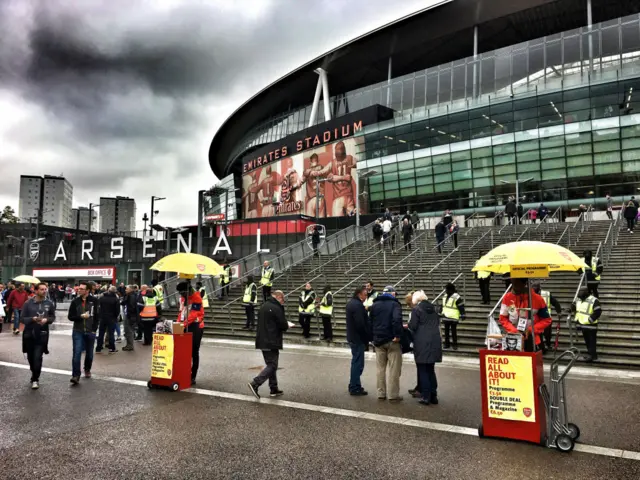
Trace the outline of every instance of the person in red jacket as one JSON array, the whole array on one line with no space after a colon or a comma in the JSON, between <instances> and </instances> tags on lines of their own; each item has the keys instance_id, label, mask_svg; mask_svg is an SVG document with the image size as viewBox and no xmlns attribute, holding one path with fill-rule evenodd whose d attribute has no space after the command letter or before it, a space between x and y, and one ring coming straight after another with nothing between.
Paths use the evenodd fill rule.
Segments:
<instances>
[{"instance_id":1,"label":"person in red jacket","mask_svg":"<svg viewBox=\"0 0 640 480\"><path fill-rule=\"evenodd\" d=\"M24 283L20 283L17 288L10 293L7 302L7 308L13 311L13 332L15 336L19 334L20 315L24 304L29 298L29 294L25 288Z\"/></svg>"},{"instance_id":2,"label":"person in red jacket","mask_svg":"<svg viewBox=\"0 0 640 480\"><path fill-rule=\"evenodd\" d=\"M204 323L204 311L200 292L194 289L189 282L181 282L177 287L178 292L180 292L180 307L179 311L178 322L184 323L188 332L192 333L192 356L191 385L195 385L197 373L199 366L199 351L203 335Z\"/></svg>"},{"instance_id":3,"label":"person in red jacket","mask_svg":"<svg viewBox=\"0 0 640 480\"><path fill-rule=\"evenodd\" d=\"M548 308L543 298L535 292L531 292L532 298L532 312L518 309L525 309L530 308L529 301L529 297L530 293L528 287L527 279L517 278L511 278L512 290L504 296L501 306L499 320L501 325L507 333L520 333L525 336L524 349L528 352L532 352L536 350L535 346L541 343L540 336L544 330L551 325L552 321ZM531 322L531 313L533 313L533 326ZM534 335L532 335L532 325Z\"/></svg>"}]
</instances>

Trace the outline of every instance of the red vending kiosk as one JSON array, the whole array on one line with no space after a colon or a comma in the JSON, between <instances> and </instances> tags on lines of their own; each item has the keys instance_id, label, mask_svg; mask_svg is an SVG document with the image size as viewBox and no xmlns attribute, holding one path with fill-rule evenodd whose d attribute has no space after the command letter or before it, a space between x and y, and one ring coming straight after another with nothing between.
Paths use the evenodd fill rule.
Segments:
<instances>
[{"instance_id":1,"label":"red vending kiosk","mask_svg":"<svg viewBox=\"0 0 640 480\"><path fill-rule=\"evenodd\" d=\"M495 437L526 441L538 444L546 445L547 433L546 410L543 398L540 393L540 386L544 384L543 356L541 352L532 353L516 351L480 350L482 410L482 423L479 429L479 437Z\"/></svg>"},{"instance_id":2,"label":"red vending kiosk","mask_svg":"<svg viewBox=\"0 0 640 480\"><path fill-rule=\"evenodd\" d=\"M150 389L156 387L165 387L175 391L187 389L191 387L192 338L192 333L179 333L171 334L157 333L153 335L152 354L151 377L147 385Z\"/></svg>"}]
</instances>

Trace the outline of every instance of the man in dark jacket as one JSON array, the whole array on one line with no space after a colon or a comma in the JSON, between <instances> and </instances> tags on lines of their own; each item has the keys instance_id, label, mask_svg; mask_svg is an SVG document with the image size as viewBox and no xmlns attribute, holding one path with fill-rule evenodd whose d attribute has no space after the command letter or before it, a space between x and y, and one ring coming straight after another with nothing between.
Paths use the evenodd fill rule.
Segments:
<instances>
[{"instance_id":1,"label":"man in dark jacket","mask_svg":"<svg viewBox=\"0 0 640 480\"><path fill-rule=\"evenodd\" d=\"M510 197L508 202L505 207L505 214L506 214L508 218L509 224L515 224L515 222L514 218L516 217L517 213L517 207L515 201Z\"/></svg>"},{"instance_id":2,"label":"man in dark jacket","mask_svg":"<svg viewBox=\"0 0 640 480\"><path fill-rule=\"evenodd\" d=\"M255 344L257 349L262 350L263 356L266 366L248 385L253 395L259 399L258 389L265 381L269 380L270 394L271 397L281 396L284 393L278 389L276 372L278 367L279 356L279 352L283 347L283 334L289 327L289 323L286 319L284 309L285 297L282 291L276 290L268 300L263 303L259 311L257 324L256 339Z\"/></svg>"},{"instance_id":3,"label":"man in dark jacket","mask_svg":"<svg viewBox=\"0 0 640 480\"><path fill-rule=\"evenodd\" d=\"M436 244L438 247L438 252L442 254L442 243L444 242L447 230L447 228L442 220L441 220L437 223L435 228Z\"/></svg>"},{"instance_id":4,"label":"man in dark jacket","mask_svg":"<svg viewBox=\"0 0 640 480\"><path fill-rule=\"evenodd\" d=\"M346 317L347 341L350 346L352 354L349 385L348 390L351 395L360 396L369 394L363 389L360 379L364 369L365 363L365 353L368 344L371 338L367 313L364 302L367 298L367 290L363 285L356 288L353 296L346 305Z\"/></svg>"},{"instance_id":5,"label":"man in dark jacket","mask_svg":"<svg viewBox=\"0 0 640 480\"><path fill-rule=\"evenodd\" d=\"M541 223L544 222L549 212L548 208L542 203L541 203L538 209L538 214L537 216Z\"/></svg>"},{"instance_id":6,"label":"man in dark jacket","mask_svg":"<svg viewBox=\"0 0 640 480\"><path fill-rule=\"evenodd\" d=\"M82 352L85 352L84 370L85 374L85 378L90 378L94 351L94 345L96 337L96 331L99 324L98 303L96 298L89 294L86 282L81 282L78 287L78 292L77 296L70 304L68 315L68 319L73 322L72 340L73 344L72 369L72 377L70 381L73 385L78 385L80 378L80 368Z\"/></svg>"},{"instance_id":7,"label":"man in dark jacket","mask_svg":"<svg viewBox=\"0 0 640 480\"><path fill-rule=\"evenodd\" d=\"M434 305L428 301L424 292L415 292L412 302L417 303L412 312L409 326L413 339L413 352L418 371L421 394L420 403L425 405L438 404L437 391L437 380L435 372L435 363L442 362L442 341L440 333L440 319Z\"/></svg>"},{"instance_id":8,"label":"man in dark jacket","mask_svg":"<svg viewBox=\"0 0 640 480\"><path fill-rule=\"evenodd\" d=\"M42 367L42 359L48 342L49 328L49 324L53 323L55 319L55 306L47 297L47 286L43 283L39 283L36 287L36 292L35 296L26 301L22 308L22 322L24 323L23 340L23 352L27 354L27 358L32 372L31 379L32 389L39 389L39 379Z\"/></svg>"},{"instance_id":9,"label":"man in dark jacket","mask_svg":"<svg viewBox=\"0 0 640 480\"><path fill-rule=\"evenodd\" d=\"M387 368L389 371L389 401L399 401L403 399L399 394L399 383L402 365L402 351L400 343L403 329L402 318L402 309L393 286L387 286L374 301L370 311L370 320L372 335L376 353L377 371L377 395L379 399L387 399L387 384L386 380Z\"/></svg>"},{"instance_id":10,"label":"man in dark jacket","mask_svg":"<svg viewBox=\"0 0 640 480\"><path fill-rule=\"evenodd\" d=\"M123 320L124 324L124 333L126 344L122 349L124 351L134 351L134 329L138 324L139 320L138 313L138 301L137 294L132 285L126 287L124 299L123 297L121 304L124 310L124 316Z\"/></svg>"},{"instance_id":11,"label":"man in dark jacket","mask_svg":"<svg viewBox=\"0 0 640 480\"><path fill-rule=\"evenodd\" d=\"M411 237L413 233L413 228L411 224L409 219L403 219L402 232L405 251L409 251L412 249L411 244Z\"/></svg>"},{"instance_id":12,"label":"man in dark jacket","mask_svg":"<svg viewBox=\"0 0 640 480\"><path fill-rule=\"evenodd\" d=\"M120 302L117 296L117 287L111 286L106 293L101 296L98 301L100 317L100 324L95 353L101 354L106 330L108 337L108 345L109 353L116 353L114 332L120 311Z\"/></svg>"}]
</instances>

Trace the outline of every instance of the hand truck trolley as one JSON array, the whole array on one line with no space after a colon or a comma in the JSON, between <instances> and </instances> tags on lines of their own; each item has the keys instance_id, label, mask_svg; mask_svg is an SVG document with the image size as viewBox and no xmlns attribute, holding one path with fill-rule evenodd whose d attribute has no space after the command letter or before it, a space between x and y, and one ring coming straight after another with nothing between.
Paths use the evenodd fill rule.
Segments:
<instances>
[{"instance_id":1,"label":"hand truck trolley","mask_svg":"<svg viewBox=\"0 0 640 480\"><path fill-rule=\"evenodd\" d=\"M578 426L568 421L565 380L567 375L579 357L579 350L576 348L571 348L553 360L550 369L550 389L548 389L546 384L540 385L539 389L545 405L547 413L547 447L552 448L556 448L563 452L569 452L573 450L576 441L580 435L580 430ZM563 371L560 373L559 364L562 359L567 359L569 360Z\"/></svg>"}]
</instances>

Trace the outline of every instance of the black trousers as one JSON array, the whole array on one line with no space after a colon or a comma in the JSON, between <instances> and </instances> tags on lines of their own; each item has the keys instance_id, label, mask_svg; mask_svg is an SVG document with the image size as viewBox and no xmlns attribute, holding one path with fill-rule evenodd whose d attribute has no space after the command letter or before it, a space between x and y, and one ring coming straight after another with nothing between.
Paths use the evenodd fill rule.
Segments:
<instances>
[{"instance_id":1,"label":"black trousers","mask_svg":"<svg viewBox=\"0 0 640 480\"><path fill-rule=\"evenodd\" d=\"M203 333L204 329L200 328L199 323L194 322L188 325L187 331L192 333L192 359L191 378L193 382L196 378L199 366L199 353L201 342L203 337Z\"/></svg>"},{"instance_id":2,"label":"black trousers","mask_svg":"<svg viewBox=\"0 0 640 480\"><path fill-rule=\"evenodd\" d=\"M490 289L491 278L490 277L482 279L478 279L479 283L480 291L482 298L482 302L486 304L490 304L491 302Z\"/></svg>"},{"instance_id":3,"label":"black trousers","mask_svg":"<svg viewBox=\"0 0 640 480\"><path fill-rule=\"evenodd\" d=\"M458 234L457 232L450 235L451 236L453 237L454 245L455 248L458 248Z\"/></svg>"},{"instance_id":4,"label":"black trousers","mask_svg":"<svg viewBox=\"0 0 640 480\"><path fill-rule=\"evenodd\" d=\"M438 247L438 252L441 253L442 253L442 242L444 241L444 237L436 237L436 243Z\"/></svg>"},{"instance_id":5,"label":"black trousers","mask_svg":"<svg viewBox=\"0 0 640 480\"><path fill-rule=\"evenodd\" d=\"M598 289L599 283L598 281L587 282L587 283L587 289L589 294L594 296L599 299Z\"/></svg>"},{"instance_id":6,"label":"black trousers","mask_svg":"<svg viewBox=\"0 0 640 480\"><path fill-rule=\"evenodd\" d=\"M309 314L299 313L299 324L301 325L302 329L302 333L304 338L310 338L311 320L312 316Z\"/></svg>"},{"instance_id":7,"label":"black trousers","mask_svg":"<svg viewBox=\"0 0 640 480\"><path fill-rule=\"evenodd\" d=\"M98 337L97 336L96 352L102 351L106 332L108 337L107 348L110 350L115 350L115 322L105 321L100 322Z\"/></svg>"},{"instance_id":8,"label":"black trousers","mask_svg":"<svg viewBox=\"0 0 640 480\"><path fill-rule=\"evenodd\" d=\"M333 336L332 319L332 317L328 315L321 315L323 326L323 335L325 340L332 340Z\"/></svg>"},{"instance_id":9,"label":"black trousers","mask_svg":"<svg viewBox=\"0 0 640 480\"><path fill-rule=\"evenodd\" d=\"M581 328L587 351L589 355L593 360L597 360L597 353L596 349L597 343L597 328Z\"/></svg>"},{"instance_id":10,"label":"black trousers","mask_svg":"<svg viewBox=\"0 0 640 480\"><path fill-rule=\"evenodd\" d=\"M230 282L226 283L221 283L220 286L220 298L224 297L226 291L226 295L229 296L229 284Z\"/></svg>"},{"instance_id":11,"label":"black trousers","mask_svg":"<svg viewBox=\"0 0 640 480\"><path fill-rule=\"evenodd\" d=\"M411 242L411 235L404 235L403 239L404 241L404 248L406 252L406 250L410 250L412 249Z\"/></svg>"},{"instance_id":12,"label":"black trousers","mask_svg":"<svg viewBox=\"0 0 640 480\"><path fill-rule=\"evenodd\" d=\"M271 292L272 288L273 287L264 285L263 288L263 300L265 301L269 298L271 297Z\"/></svg>"},{"instance_id":13,"label":"black trousers","mask_svg":"<svg viewBox=\"0 0 640 480\"><path fill-rule=\"evenodd\" d=\"M279 350L263 350L262 352L266 367L253 379L253 386L259 387L268 380L270 389L274 392L278 388L276 371L277 372L279 357Z\"/></svg>"},{"instance_id":14,"label":"black trousers","mask_svg":"<svg viewBox=\"0 0 640 480\"><path fill-rule=\"evenodd\" d=\"M142 328L143 334L143 345L151 345L152 343L153 335L157 321L157 318L151 319L141 319Z\"/></svg>"},{"instance_id":15,"label":"black trousers","mask_svg":"<svg viewBox=\"0 0 640 480\"><path fill-rule=\"evenodd\" d=\"M32 373L31 377L31 381L39 381L40 376L42 368L43 358L44 344L42 341L36 344L35 342L31 341L26 344L27 352L27 357L30 367Z\"/></svg>"},{"instance_id":16,"label":"black trousers","mask_svg":"<svg viewBox=\"0 0 640 480\"><path fill-rule=\"evenodd\" d=\"M608 220L613 220L612 212L609 210L607 210L607 217L610 219Z\"/></svg>"},{"instance_id":17,"label":"black trousers","mask_svg":"<svg viewBox=\"0 0 640 480\"><path fill-rule=\"evenodd\" d=\"M417 364L418 373L420 380L420 391L423 399L428 400L437 396L437 378L435 372L435 366L434 362L429 364Z\"/></svg>"},{"instance_id":18,"label":"black trousers","mask_svg":"<svg viewBox=\"0 0 640 480\"><path fill-rule=\"evenodd\" d=\"M550 325L544 330L543 335L543 342L546 346L548 348L552 347L551 346L552 332L553 325Z\"/></svg>"},{"instance_id":19,"label":"black trousers","mask_svg":"<svg viewBox=\"0 0 640 480\"><path fill-rule=\"evenodd\" d=\"M450 339L450 334L453 342L453 347L457 347L457 322L453 321L444 320L445 338L445 347L448 348L451 346Z\"/></svg>"},{"instance_id":20,"label":"black trousers","mask_svg":"<svg viewBox=\"0 0 640 480\"><path fill-rule=\"evenodd\" d=\"M255 324L255 308L253 304L246 304L245 306L246 318L245 328L253 328Z\"/></svg>"}]
</instances>

